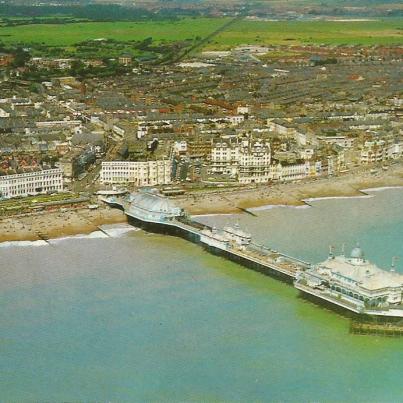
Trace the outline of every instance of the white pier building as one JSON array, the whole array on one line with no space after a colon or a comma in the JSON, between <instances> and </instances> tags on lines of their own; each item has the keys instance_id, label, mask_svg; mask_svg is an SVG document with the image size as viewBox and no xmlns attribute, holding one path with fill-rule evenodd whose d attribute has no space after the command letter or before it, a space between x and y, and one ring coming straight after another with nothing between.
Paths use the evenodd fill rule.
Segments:
<instances>
[{"instance_id":1,"label":"white pier building","mask_svg":"<svg viewBox=\"0 0 403 403\"><path fill-rule=\"evenodd\" d=\"M302 291L357 313L363 313L382 316L403 316L402 296L403 290L403 275L393 270L388 271L381 269L374 264L365 259L363 251L358 245L352 251L349 257L342 255L334 257L331 252L327 260L315 266L308 270L299 272L294 286Z\"/></svg>"}]
</instances>

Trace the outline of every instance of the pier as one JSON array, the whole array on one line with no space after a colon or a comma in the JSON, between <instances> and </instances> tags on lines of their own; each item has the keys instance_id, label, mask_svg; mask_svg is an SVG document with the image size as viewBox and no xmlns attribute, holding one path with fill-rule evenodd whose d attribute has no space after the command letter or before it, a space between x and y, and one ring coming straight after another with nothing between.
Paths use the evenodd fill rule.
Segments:
<instances>
[{"instance_id":1,"label":"pier","mask_svg":"<svg viewBox=\"0 0 403 403\"><path fill-rule=\"evenodd\" d=\"M133 224L151 232L163 233L181 237L192 242L202 245L206 250L217 255L223 256L231 260L256 271L279 278L290 283L295 280L298 272L309 268L310 264L301 260L252 242L251 236L240 229L237 225L219 230L193 220L181 210L171 204L169 199L157 194L149 193L140 194L134 199L126 199L113 196L101 199L106 203L121 208Z\"/></svg>"},{"instance_id":2,"label":"pier","mask_svg":"<svg viewBox=\"0 0 403 403\"><path fill-rule=\"evenodd\" d=\"M181 237L201 246L211 253L224 257L248 268L279 279L292 285L304 295L314 298L320 303L342 310L359 318L366 317L381 318L385 321L403 318L403 276L393 270L388 272L367 261L358 245L352 250L350 258L344 255L334 256L331 249L327 260L319 264L313 264L253 242L251 235L241 230L238 225L218 229L193 220L184 210L174 205L171 200L154 190L147 190L124 196L107 196L100 199L110 205L121 208L133 224L148 231ZM373 333L382 332L386 335L403 335L403 324L385 325L382 331L377 328ZM351 332L358 334L370 334L373 325L360 323L351 325Z\"/></svg>"},{"instance_id":3,"label":"pier","mask_svg":"<svg viewBox=\"0 0 403 403\"><path fill-rule=\"evenodd\" d=\"M243 240L243 238L248 238L249 234L240 234L241 231L236 226L233 228L227 228L227 234L223 235L212 227L206 226L194 221L183 222L175 219L171 224L192 235L195 240L211 252L219 255L223 255L230 259L247 267L263 273L281 277L286 280L295 281L297 271L308 268L310 264L300 260L255 243Z\"/></svg>"}]
</instances>

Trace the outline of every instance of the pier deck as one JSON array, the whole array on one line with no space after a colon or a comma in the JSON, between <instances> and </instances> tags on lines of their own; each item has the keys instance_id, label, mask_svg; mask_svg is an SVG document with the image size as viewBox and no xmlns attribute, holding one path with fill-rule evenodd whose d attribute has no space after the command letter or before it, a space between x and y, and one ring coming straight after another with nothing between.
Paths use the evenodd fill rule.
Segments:
<instances>
[{"instance_id":1,"label":"pier deck","mask_svg":"<svg viewBox=\"0 0 403 403\"><path fill-rule=\"evenodd\" d=\"M294 279L296 278L296 273L300 270L310 267L310 264L297 259L270 249L262 245L252 243L246 247L240 248L233 244L228 246L225 250L227 254L231 254L240 258L241 260L264 267L270 270ZM211 228L194 221L188 220L187 223L175 220L172 224L195 235L201 235L204 228Z\"/></svg>"},{"instance_id":2,"label":"pier deck","mask_svg":"<svg viewBox=\"0 0 403 403\"><path fill-rule=\"evenodd\" d=\"M251 235L244 232L236 224L233 228L228 226L220 230L196 221L186 215L184 211L171 204L169 200L157 194L144 192L137 196L133 194L132 198L119 198L115 197L103 198L106 203L123 209L128 217L134 218L134 223L147 231L173 235L178 236L202 246L211 253L224 257L252 270L275 277L292 284L306 296L314 298L323 303L357 316L393 318L403 318L403 306L396 304L385 307L367 303L352 292L342 293L322 279L316 272L317 266L253 242ZM381 329L386 334L403 333L403 322L397 326ZM352 332L362 334L370 332L369 326L360 324L352 326ZM330 261L333 262L334 257L329 257Z\"/></svg>"}]
</instances>

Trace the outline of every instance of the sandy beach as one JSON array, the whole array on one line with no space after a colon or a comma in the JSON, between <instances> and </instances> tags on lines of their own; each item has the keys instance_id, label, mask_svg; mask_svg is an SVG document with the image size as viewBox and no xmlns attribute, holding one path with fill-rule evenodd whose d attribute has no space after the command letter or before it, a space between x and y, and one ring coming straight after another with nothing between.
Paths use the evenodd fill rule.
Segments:
<instances>
[{"instance_id":1,"label":"sandy beach","mask_svg":"<svg viewBox=\"0 0 403 403\"><path fill-rule=\"evenodd\" d=\"M102 207L96 210L83 209L71 210L64 212L59 211L51 212L42 212L34 215L16 216L6 218L0 220L0 242L13 241L31 241L43 239L50 239L79 234L87 234L97 230L99 225L108 224L123 223L127 222L126 217L122 211L106 207Z\"/></svg>"},{"instance_id":2,"label":"sandy beach","mask_svg":"<svg viewBox=\"0 0 403 403\"><path fill-rule=\"evenodd\" d=\"M331 197L343 197L365 195L363 189L387 187L403 186L403 165L397 164L384 171L380 170L376 175L370 173L370 169L364 172L346 174L342 176L303 181L299 183L289 183L270 185L263 185L250 189L241 189L221 191L200 192L174 198L175 202L191 214L195 215L224 213L240 213L240 207L244 209L269 205L292 205L296 206L306 204L305 200L314 198Z\"/></svg>"},{"instance_id":3,"label":"sandy beach","mask_svg":"<svg viewBox=\"0 0 403 403\"><path fill-rule=\"evenodd\" d=\"M174 202L192 215L241 213L240 209L245 209L270 205L291 205L295 206L309 204L309 199L328 197L349 197L366 195L364 189L403 186L403 165L397 163L387 171L380 171L375 175L371 174L369 170L359 173L349 174L337 177L316 179L301 182L259 186L254 188L242 188L230 190L213 190L206 192L196 192L173 198ZM107 224L126 223L127 219L122 211L102 205L97 210L90 210L86 208L74 210L36 213L31 215L16 216L0 219L0 242L13 241L31 241L43 239L51 239L80 234L87 234L97 230L100 225Z\"/></svg>"}]
</instances>

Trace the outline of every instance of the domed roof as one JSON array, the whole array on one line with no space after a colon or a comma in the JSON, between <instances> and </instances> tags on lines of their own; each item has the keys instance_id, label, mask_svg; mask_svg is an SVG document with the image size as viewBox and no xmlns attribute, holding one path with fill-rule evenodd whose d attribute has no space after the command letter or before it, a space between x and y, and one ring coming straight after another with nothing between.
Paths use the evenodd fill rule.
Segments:
<instances>
[{"instance_id":1,"label":"domed roof","mask_svg":"<svg viewBox=\"0 0 403 403\"><path fill-rule=\"evenodd\" d=\"M130 200L132 206L150 212L158 213L171 214L177 215L180 209L177 207L167 198L151 191L141 191L138 193L131 195Z\"/></svg>"},{"instance_id":2,"label":"domed roof","mask_svg":"<svg viewBox=\"0 0 403 403\"><path fill-rule=\"evenodd\" d=\"M352 249L351 254L351 258L358 259L363 259L364 255L364 254L361 248L360 248L358 244L356 247Z\"/></svg>"}]
</instances>

